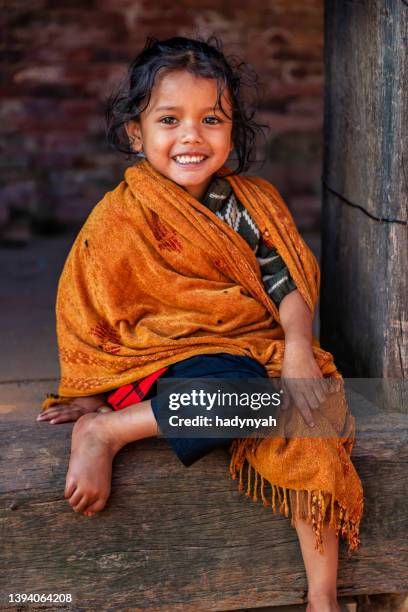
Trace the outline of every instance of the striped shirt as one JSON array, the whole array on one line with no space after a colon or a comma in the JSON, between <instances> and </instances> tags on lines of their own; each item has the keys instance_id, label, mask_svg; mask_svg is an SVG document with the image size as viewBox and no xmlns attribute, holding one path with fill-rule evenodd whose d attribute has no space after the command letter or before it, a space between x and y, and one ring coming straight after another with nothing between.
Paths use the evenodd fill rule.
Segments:
<instances>
[{"instance_id":1,"label":"striped shirt","mask_svg":"<svg viewBox=\"0 0 408 612\"><path fill-rule=\"evenodd\" d=\"M244 238L252 249L259 263L263 283L266 291L278 307L283 298L289 293L297 288L284 262L276 248L267 247L260 235L260 231L252 217L235 195L228 181L223 178L217 178L212 181L201 202Z\"/></svg>"}]
</instances>

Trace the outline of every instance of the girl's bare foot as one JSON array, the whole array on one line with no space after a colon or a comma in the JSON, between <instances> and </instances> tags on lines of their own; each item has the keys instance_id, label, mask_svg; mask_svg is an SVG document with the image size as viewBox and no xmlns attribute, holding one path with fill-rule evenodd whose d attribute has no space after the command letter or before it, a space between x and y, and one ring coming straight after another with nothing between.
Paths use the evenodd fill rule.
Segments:
<instances>
[{"instance_id":1,"label":"girl's bare foot","mask_svg":"<svg viewBox=\"0 0 408 612\"><path fill-rule=\"evenodd\" d=\"M72 434L71 453L64 495L76 512L83 512L88 516L103 509L109 497L111 488L112 462L115 455L124 444L110 430L108 420L113 414L90 413L82 416L77 420L73 428Z\"/></svg>"},{"instance_id":2,"label":"girl's bare foot","mask_svg":"<svg viewBox=\"0 0 408 612\"><path fill-rule=\"evenodd\" d=\"M88 517L104 508L111 491L112 462L115 455L125 444L143 438L157 435L158 431L157 423L153 413L150 400L146 400L122 410L85 414L76 421L72 433L71 454L64 495L76 512L83 512Z\"/></svg>"}]
</instances>

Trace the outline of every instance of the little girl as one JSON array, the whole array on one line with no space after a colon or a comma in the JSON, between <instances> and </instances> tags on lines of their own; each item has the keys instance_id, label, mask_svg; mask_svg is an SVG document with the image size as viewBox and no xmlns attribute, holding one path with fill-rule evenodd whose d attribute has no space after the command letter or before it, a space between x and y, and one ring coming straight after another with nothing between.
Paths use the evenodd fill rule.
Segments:
<instances>
[{"instance_id":1,"label":"little girl","mask_svg":"<svg viewBox=\"0 0 408 612\"><path fill-rule=\"evenodd\" d=\"M327 380L343 381L329 354L312 335L312 320L319 293L320 273L315 258L298 233L291 214L275 188L262 179L241 175L248 167L258 126L243 96L243 66L228 62L219 48L209 43L178 37L163 41L150 40L130 66L127 87L111 99L107 115L109 139L120 150L138 154L140 160L126 170L124 180L98 203L80 231L69 254L59 284L57 300L57 329L61 371L59 396L49 396L38 419L54 424L75 420L65 495L73 509L89 517L103 509L110 494L113 457L126 443L159 434L160 411L157 396L157 379L208 377L231 378L280 377L296 408L291 417L291 431L310 431L310 437L284 436L289 410L282 413L282 437L232 440L230 472L243 489L243 465L247 465L247 493L267 505L291 516L298 533L308 579L308 611L337 611L336 586L339 531L348 541L350 550L356 549L363 502L361 483L350 460L355 427L340 383L340 393L329 393ZM184 465L190 465L225 441L179 439L167 440ZM237 159L237 168L232 172L224 166L233 150ZM324 438L311 434L322 427ZM295 379L303 379L302 387L295 385Z\"/></svg>"}]
</instances>

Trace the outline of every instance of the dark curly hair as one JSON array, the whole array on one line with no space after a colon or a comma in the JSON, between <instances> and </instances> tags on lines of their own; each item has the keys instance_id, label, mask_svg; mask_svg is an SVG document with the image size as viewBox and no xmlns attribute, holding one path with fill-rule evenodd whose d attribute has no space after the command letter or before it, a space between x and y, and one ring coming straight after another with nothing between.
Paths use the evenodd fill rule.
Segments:
<instances>
[{"instance_id":1,"label":"dark curly hair","mask_svg":"<svg viewBox=\"0 0 408 612\"><path fill-rule=\"evenodd\" d=\"M106 101L107 140L113 148L130 156L136 154L131 148L124 129L124 123L138 120L142 111L148 106L157 75L160 70L167 71L186 70L196 76L217 80L217 104L226 115L222 105L222 93L227 90L232 107L232 138L237 158L237 166L232 174L238 174L247 170L251 162L257 136L266 126L257 123L254 119L259 96L258 76L242 61L234 57L226 58L222 50L222 45L216 37L211 36L207 41L182 37L175 37L162 41L152 38L148 38L144 48L131 63L126 77L116 92L112 93Z\"/></svg>"}]
</instances>

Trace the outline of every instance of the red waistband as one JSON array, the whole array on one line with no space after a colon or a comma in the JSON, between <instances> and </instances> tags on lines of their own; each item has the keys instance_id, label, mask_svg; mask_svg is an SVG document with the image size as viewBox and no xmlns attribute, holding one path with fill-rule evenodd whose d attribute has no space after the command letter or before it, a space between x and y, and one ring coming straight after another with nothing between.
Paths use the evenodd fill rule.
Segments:
<instances>
[{"instance_id":1,"label":"red waistband","mask_svg":"<svg viewBox=\"0 0 408 612\"><path fill-rule=\"evenodd\" d=\"M110 406L116 410L122 409L133 404L141 402L147 394L151 387L155 382L169 367L164 367L159 370L138 381L124 385L110 393L107 398L107 401Z\"/></svg>"}]
</instances>

